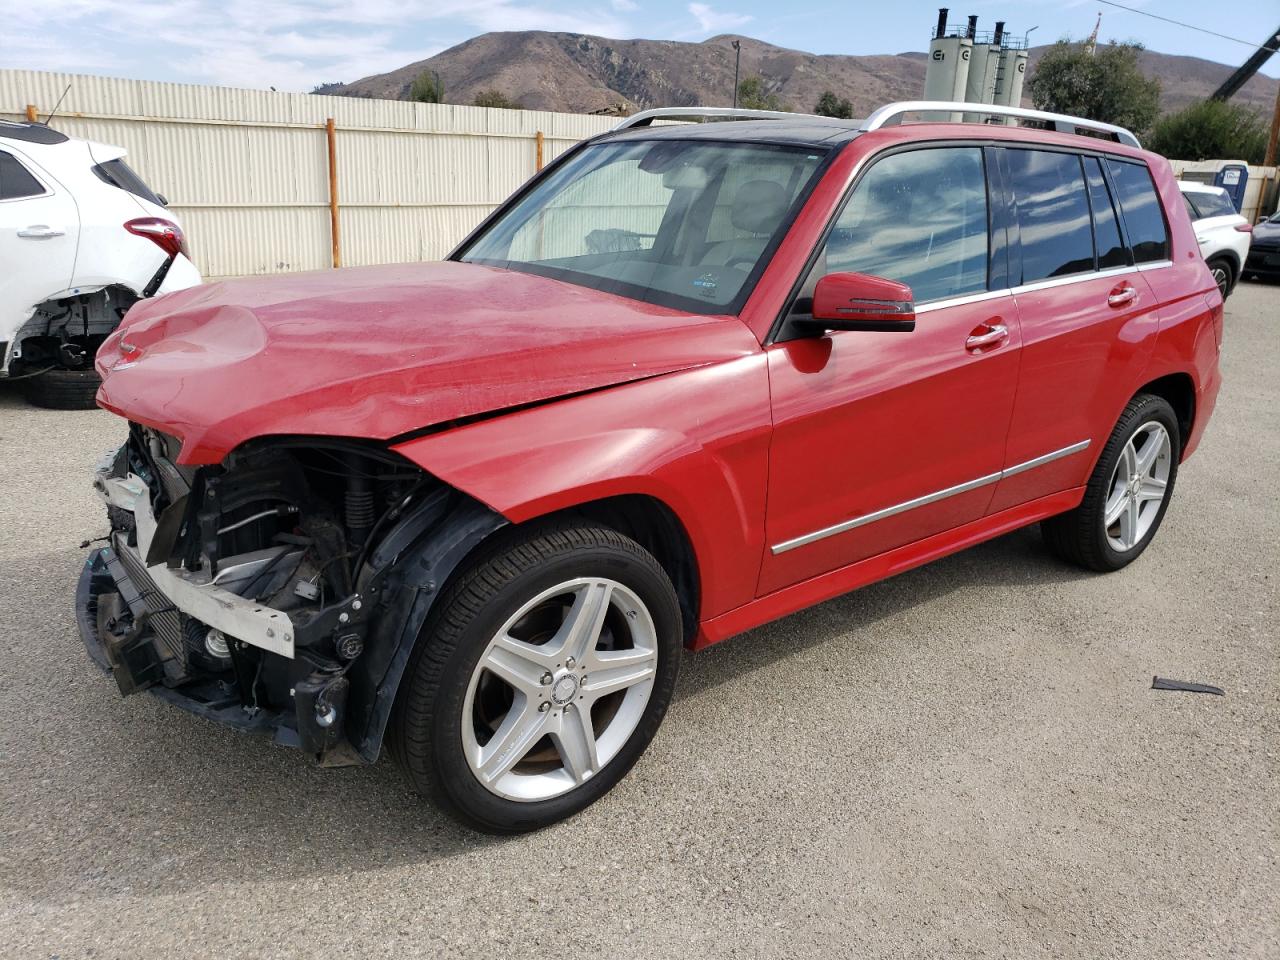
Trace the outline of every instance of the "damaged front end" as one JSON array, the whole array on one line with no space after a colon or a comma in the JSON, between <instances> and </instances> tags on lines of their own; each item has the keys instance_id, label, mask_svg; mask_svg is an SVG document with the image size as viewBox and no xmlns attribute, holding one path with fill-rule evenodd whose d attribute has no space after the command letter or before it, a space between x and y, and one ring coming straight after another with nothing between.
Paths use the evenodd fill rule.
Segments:
<instances>
[{"instance_id":1,"label":"damaged front end","mask_svg":"<svg viewBox=\"0 0 1280 960\"><path fill-rule=\"evenodd\" d=\"M206 718L301 748L328 766L375 760L398 683L431 606L450 571L478 542L506 521L378 443L317 437L273 438L247 443L218 465L194 467L177 464L178 439L133 423L127 443L100 464L94 482L112 521L107 545L89 557L76 596L80 630L93 659L112 673L123 696L145 690Z\"/></svg>"}]
</instances>

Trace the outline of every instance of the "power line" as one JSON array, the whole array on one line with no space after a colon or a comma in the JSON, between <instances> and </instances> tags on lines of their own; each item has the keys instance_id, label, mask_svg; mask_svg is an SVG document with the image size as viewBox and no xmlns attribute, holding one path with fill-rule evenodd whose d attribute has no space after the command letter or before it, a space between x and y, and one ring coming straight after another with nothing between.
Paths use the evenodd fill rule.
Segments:
<instances>
[{"instance_id":1,"label":"power line","mask_svg":"<svg viewBox=\"0 0 1280 960\"><path fill-rule=\"evenodd\" d=\"M1253 42L1230 36L1190 24L1124 5L1113 0L1098 0L1098 2L1130 12L1182 27L1201 33L1245 45L1255 49L1264 49L1272 53L1278 52L1280 47L1260 45Z\"/></svg>"}]
</instances>

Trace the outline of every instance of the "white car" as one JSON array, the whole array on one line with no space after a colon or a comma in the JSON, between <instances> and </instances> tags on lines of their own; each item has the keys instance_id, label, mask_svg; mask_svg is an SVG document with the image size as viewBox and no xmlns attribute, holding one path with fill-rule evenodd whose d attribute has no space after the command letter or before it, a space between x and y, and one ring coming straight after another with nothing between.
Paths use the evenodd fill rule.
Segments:
<instances>
[{"instance_id":1,"label":"white car","mask_svg":"<svg viewBox=\"0 0 1280 960\"><path fill-rule=\"evenodd\" d=\"M1247 219L1237 212L1227 192L1223 188L1194 182L1178 181L1194 227L1200 251L1210 269L1224 299L1231 293L1240 277L1249 252L1252 228Z\"/></svg>"},{"instance_id":2,"label":"white car","mask_svg":"<svg viewBox=\"0 0 1280 960\"><path fill-rule=\"evenodd\" d=\"M189 257L182 228L158 196L125 164L123 148L74 139L41 124L0 121L0 377L20 381L31 403L61 409L92 408L98 384L92 361L98 347L136 300L196 285L202 278Z\"/></svg>"}]
</instances>

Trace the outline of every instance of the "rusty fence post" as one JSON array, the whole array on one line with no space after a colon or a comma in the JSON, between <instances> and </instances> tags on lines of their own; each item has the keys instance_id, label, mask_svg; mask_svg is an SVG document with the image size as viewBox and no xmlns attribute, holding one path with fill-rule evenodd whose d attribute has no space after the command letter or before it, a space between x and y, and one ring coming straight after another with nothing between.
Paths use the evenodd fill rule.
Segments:
<instances>
[{"instance_id":1,"label":"rusty fence post","mask_svg":"<svg viewBox=\"0 0 1280 960\"><path fill-rule=\"evenodd\" d=\"M38 122L38 114L36 106L32 104L26 104L26 119L30 122Z\"/></svg>"},{"instance_id":2,"label":"rusty fence post","mask_svg":"<svg viewBox=\"0 0 1280 960\"><path fill-rule=\"evenodd\" d=\"M325 125L327 144L329 184L329 199L332 252L332 265L335 269L341 266L339 211L335 124L333 118L328 118Z\"/></svg>"},{"instance_id":3,"label":"rusty fence post","mask_svg":"<svg viewBox=\"0 0 1280 960\"><path fill-rule=\"evenodd\" d=\"M536 171L542 171L544 164L544 133L540 130L535 133L536 151Z\"/></svg>"}]
</instances>

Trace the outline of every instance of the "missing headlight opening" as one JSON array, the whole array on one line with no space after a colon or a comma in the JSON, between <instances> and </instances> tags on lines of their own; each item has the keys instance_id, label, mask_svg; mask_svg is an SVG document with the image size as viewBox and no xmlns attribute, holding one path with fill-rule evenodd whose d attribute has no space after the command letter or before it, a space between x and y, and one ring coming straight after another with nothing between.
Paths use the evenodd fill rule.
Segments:
<instances>
[{"instance_id":1,"label":"missing headlight opening","mask_svg":"<svg viewBox=\"0 0 1280 960\"><path fill-rule=\"evenodd\" d=\"M489 532L502 521L392 451L370 442L310 437L265 439L246 444L216 466L179 466L177 438L131 423L129 441L99 466L95 486L107 502L111 527L109 545L91 557L85 609L102 664L110 668L123 694L149 689L191 711L300 747L327 764L344 764L376 752L403 657L398 656L417 596L437 587L431 561L416 564L417 579L397 562L456 524ZM373 643L379 613L394 609L380 643Z\"/></svg>"}]
</instances>

